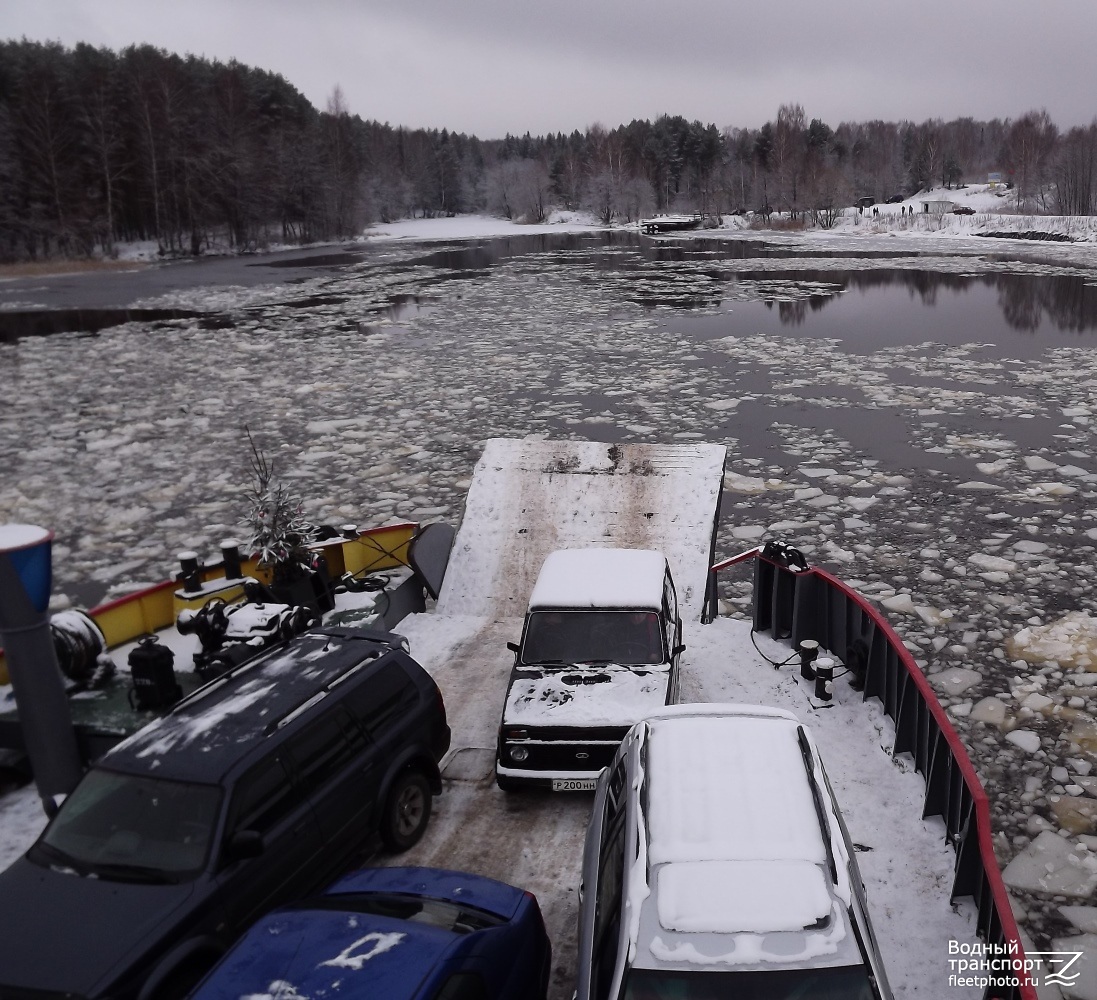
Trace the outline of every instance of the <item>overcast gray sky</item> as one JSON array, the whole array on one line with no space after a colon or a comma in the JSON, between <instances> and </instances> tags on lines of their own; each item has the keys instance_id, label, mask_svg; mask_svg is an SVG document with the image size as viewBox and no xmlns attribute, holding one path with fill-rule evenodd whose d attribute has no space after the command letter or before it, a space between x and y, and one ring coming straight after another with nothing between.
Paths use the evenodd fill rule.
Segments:
<instances>
[{"instance_id":1,"label":"overcast gray sky","mask_svg":"<svg viewBox=\"0 0 1097 1000\"><path fill-rule=\"evenodd\" d=\"M320 109L338 84L351 113L412 127L443 127L488 138L617 124L667 113L717 124L756 128L775 116L781 103L800 103L808 116L835 126L843 120L1014 117L1044 107L1060 128L1089 123L1097 114L1097 0L600 0L174 0L0 0L0 37L89 43L114 49L143 42L175 52L241 62L282 74Z\"/></svg>"}]
</instances>

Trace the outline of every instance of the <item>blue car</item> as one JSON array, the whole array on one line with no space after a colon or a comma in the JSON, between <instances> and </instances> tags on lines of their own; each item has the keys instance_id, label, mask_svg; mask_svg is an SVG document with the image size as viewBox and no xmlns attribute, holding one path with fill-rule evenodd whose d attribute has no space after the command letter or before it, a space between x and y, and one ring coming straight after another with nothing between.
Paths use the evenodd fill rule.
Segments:
<instances>
[{"instance_id":1,"label":"blue car","mask_svg":"<svg viewBox=\"0 0 1097 1000\"><path fill-rule=\"evenodd\" d=\"M423 868L379 868L359 871L343 877L318 897L272 912L253 926L191 994L193 1000L233 1000L258 996L268 1000L329 997L398 1000L544 1000L548 988L551 948L536 898L530 893L478 875Z\"/></svg>"}]
</instances>

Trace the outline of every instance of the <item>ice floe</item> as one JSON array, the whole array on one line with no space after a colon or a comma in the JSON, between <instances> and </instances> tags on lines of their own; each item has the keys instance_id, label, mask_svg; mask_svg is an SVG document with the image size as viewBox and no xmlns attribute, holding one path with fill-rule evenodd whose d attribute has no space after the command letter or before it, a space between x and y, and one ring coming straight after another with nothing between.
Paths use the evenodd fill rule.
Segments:
<instances>
[{"instance_id":1,"label":"ice floe","mask_svg":"<svg viewBox=\"0 0 1097 1000\"><path fill-rule=\"evenodd\" d=\"M299 283L186 289L145 304L223 314L231 328L209 328L192 320L126 323L91 336L68 334L0 344L0 362L15 389L0 418L0 518L54 528L57 603L85 604L168 576L179 549L213 554L221 537L237 533L248 470L243 425L249 425L317 520L365 525L412 517L456 521L482 441L497 435L663 441L706 439L729 446L719 559L768 537L781 536L879 602L932 678L987 784L1005 863L1048 834L1067 848L1083 815L1055 803L1097 801L1085 780L1097 758L1097 463L1097 351L1085 337L1049 338L1037 359L1012 357L1005 346L936 344L930 324L920 342L865 349L811 335L809 302L838 292L842 273L927 270L954 275L1094 276L1093 250L1026 246L1024 260L988 253L985 243L947 249L912 240L908 258L851 256L847 239L813 241L813 256L642 260L633 248L612 245L515 253L491 266L462 271L420 246L390 245L392 255ZM804 306L806 319L778 334L740 325L745 303L769 301L777 308ZM1025 924L1044 943L1067 925L1042 888L1029 879ZM721 585L725 610L745 615L750 580L732 575ZM1059 867L1076 899L1093 875L1085 866ZM1052 767L1067 768L1071 780L1053 779Z\"/></svg>"}]
</instances>

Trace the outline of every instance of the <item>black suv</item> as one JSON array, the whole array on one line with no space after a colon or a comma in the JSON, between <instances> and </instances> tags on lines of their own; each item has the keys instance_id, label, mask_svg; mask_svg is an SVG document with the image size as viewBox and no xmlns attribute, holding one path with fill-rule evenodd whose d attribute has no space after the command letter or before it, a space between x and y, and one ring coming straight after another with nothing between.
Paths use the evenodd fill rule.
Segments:
<instances>
[{"instance_id":1,"label":"black suv","mask_svg":"<svg viewBox=\"0 0 1097 1000\"><path fill-rule=\"evenodd\" d=\"M401 636L363 629L319 628L205 685L167 714L110 751L91 768L28 853L0 876L0 1000L75 998L123 1000L182 997L234 938L264 911L317 889L348 865L377 832L390 850L405 850L420 838L431 814L431 795L442 790L438 762L449 746L450 734L439 688L411 657Z\"/></svg>"}]
</instances>

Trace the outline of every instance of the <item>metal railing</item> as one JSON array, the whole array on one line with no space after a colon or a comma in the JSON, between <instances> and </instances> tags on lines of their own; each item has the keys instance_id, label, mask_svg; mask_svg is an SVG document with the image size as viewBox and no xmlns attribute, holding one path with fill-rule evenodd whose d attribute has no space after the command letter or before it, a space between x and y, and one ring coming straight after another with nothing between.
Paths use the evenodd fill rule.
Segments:
<instances>
[{"instance_id":1,"label":"metal railing","mask_svg":"<svg viewBox=\"0 0 1097 1000\"><path fill-rule=\"evenodd\" d=\"M732 565L753 560L753 624L756 631L769 630L774 639L788 639L794 648L804 639L815 640L864 680L864 698L877 697L895 724L894 754L909 753L926 784L923 817L940 816L956 856L951 898L971 897L977 907L977 931L988 945L995 945L1023 966L1024 954L1019 932L992 845L989 805L985 790L960 739L926 679L897 633L872 605L836 577L819 568L800 568L764 557L760 547L713 566L708 594L708 618L715 617L718 599L718 574ZM1014 985L986 987L984 1000L1037 1000L1036 988L1020 972Z\"/></svg>"}]
</instances>

